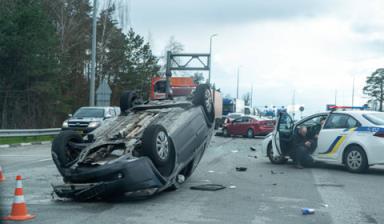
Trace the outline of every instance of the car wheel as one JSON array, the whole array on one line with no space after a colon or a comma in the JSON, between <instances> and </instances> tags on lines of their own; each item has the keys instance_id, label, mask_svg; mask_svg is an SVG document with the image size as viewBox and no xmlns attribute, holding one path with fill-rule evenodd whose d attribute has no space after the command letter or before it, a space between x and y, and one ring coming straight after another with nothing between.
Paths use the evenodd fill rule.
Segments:
<instances>
[{"instance_id":1,"label":"car wheel","mask_svg":"<svg viewBox=\"0 0 384 224\"><path fill-rule=\"evenodd\" d=\"M252 129L248 129L247 133L247 137L250 138L254 138L254 133Z\"/></svg>"},{"instance_id":2,"label":"car wheel","mask_svg":"<svg viewBox=\"0 0 384 224\"><path fill-rule=\"evenodd\" d=\"M228 137L229 137L229 133L227 128L224 128L223 131L223 136Z\"/></svg>"},{"instance_id":3,"label":"car wheel","mask_svg":"<svg viewBox=\"0 0 384 224\"><path fill-rule=\"evenodd\" d=\"M63 131L58 134L55 138L52 144L51 152L52 156L54 162L58 168L66 168L70 167L80 154L81 150L74 147L72 143L82 143L83 139L81 135L77 132L69 130L65 131Z\"/></svg>"},{"instance_id":4,"label":"car wheel","mask_svg":"<svg viewBox=\"0 0 384 224\"><path fill-rule=\"evenodd\" d=\"M126 92L123 92L120 98L120 109L122 113L125 113L128 109L132 108L137 100L137 96L135 92L128 91L124 91Z\"/></svg>"},{"instance_id":5,"label":"car wheel","mask_svg":"<svg viewBox=\"0 0 384 224\"><path fill-rule=\"evenodd\" d=\"M269 143L267 147L267 155L269 159L272 164L283 164L287 162L287 159L281 156L274 156L273 153L272 147L272 143Z\"/></svg>"},{"instance_id":6,"label":"car wheel","mask_svg":"<svg viewBox=\"0 0 384 224\"><path fill-rule=\"evenodd\" d=\"M196 105L200 105L203 107L204 111L207 116L209 125L212 125L215 116L214 111L213 99L211 89L210 91L210 86L207 84L201 84L196 88L193 100L193 103Z\"/></svg>"},{"instance_id":7,"label":"car wheel","mask_svg":"<svg viewBox=\"0 0 384 224\"><path fill-rule=\"evenodd\" d=\"M173 153L173 148L171 144L170 145L170 140L166 131L164 127L160 125L154 125L147 127L143 134L143 154L151 159L155 165L159 167L170 166L171 160L171 156Z\"/></svg>"},{"instance_id":8,"label":"car wheel","mask_svg":"<svg viewBox=\"0 0 384 224\"><path fill-rule=\"evenodd\" d=\"M368 167L368 160L366 155L364 151L361 147L357 146L351 146L345 151L344 156L344 162L347 169L351 172L356 173L360 173L366 171Z\"/></svg>"}]
</instances>

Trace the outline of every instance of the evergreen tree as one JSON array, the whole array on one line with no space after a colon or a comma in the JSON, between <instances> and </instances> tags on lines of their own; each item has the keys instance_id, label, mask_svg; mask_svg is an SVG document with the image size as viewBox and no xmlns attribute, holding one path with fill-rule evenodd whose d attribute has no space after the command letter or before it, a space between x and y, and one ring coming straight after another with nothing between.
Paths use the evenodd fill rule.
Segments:
<instances>
[{"instance_id":1,"label":"evergreen tree","mask_svg":"<svg viewBox=\"0 0 384 224\"><path fill-rule=\"evenodd\" d=\"M383 68L379 68L368 77L367 76L366 85L363 89L364 93L368 95L373 99L378 101L379 103L379 111L383 111L384 93L384 70Z\"/></svg>"},{"instance_id":2,"label":"evergreen tree","mask_svg":"<svg viewBox=\"0 0 384 224\"><path fill-rule=\"evenodd\" d=\"M50 24L47 16L43 10L42 2L38 0L0 0L0 69L1 73L0 80L0 96L1 128L27 127L32 126L39 127L43 126L47 127L52 125L52 121L38 122L53 114L48 108L54 108L58 94L56 82L57 78L56 70L58 62L55 52L56 38L53 26Z\"/></svg>"}]
</instances>

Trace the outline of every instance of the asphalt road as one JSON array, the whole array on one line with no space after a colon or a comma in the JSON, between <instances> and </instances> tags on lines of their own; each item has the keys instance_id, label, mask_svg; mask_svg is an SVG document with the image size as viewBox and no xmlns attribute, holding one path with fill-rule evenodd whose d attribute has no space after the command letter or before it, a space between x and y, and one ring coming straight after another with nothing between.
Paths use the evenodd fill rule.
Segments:
<instances>
[{"instance_id":1,"label":"asphalt road","mask_svg":"<svg viewBox=\"0 0 384 224\"><path fill-rule=\"evenodd\" d=\"M372 168L369 173L361 175L348 173L341 166L321 165L315 168L299 170L293 168L291 164L279 165L273 165L265 158L259 154L261 139L228 138L214 137L210 146L192 177L177 191L164 193L144 200L133 200L126 197L116 201L81 203L52 197L51 183L56 183L62 181L50 157L50 145L29 146L16 148L0 149L0 162L7 179L0 184L1 192L1 208L3 215L9 213L12 204L15 181L15 176L19 174L23 176L24 193L30 213L37 214L35 219L24 223L79 223L83 224L90 223L165 223L169 224L178 223L288 223L384 223L384 202L383 198L384 174L384 168ZM226 189L214 192L191 190L189 187L206 183L213 183L225 185ZM304 207L315 208L315 214L303 216L300 210ZM235 168L239 166L248 168L245 172L237 172ZM253 153L248 146L255 146L258 151Z\"/></svg>"}]
</instances>

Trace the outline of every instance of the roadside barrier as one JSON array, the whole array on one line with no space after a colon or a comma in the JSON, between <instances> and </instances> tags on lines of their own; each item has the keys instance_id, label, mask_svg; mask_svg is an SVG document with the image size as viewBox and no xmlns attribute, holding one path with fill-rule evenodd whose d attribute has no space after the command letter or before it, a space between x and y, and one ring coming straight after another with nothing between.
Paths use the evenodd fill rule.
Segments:
<instances>
[{"instance_id":1,"label":"roadside barrier","mask_svg":"<svg viewBox=\"0 0 384 224\"><path fill-rule=\"evenodd\" d=\"M59 128L50 128L48 129L0 129L0 137L13 137L32 136L39 136L52 135L58 135L61 129Z\"/></svg>"},{"instance_id":2,"label":"roadside barrier","mask_svg":"<svg viewBox=\"0 0 384 224\"><path fill-rule=\"evenodd\" d=\"M12 206L12 209L10 215L2 218L4 220L11 220L20 221L32 219L36 216L34 215L28 214L28 212L26 204L23 193L22 180L22 178L19 174L16 178L16 185L14 199Z\"/></svg>"}]
</instances>

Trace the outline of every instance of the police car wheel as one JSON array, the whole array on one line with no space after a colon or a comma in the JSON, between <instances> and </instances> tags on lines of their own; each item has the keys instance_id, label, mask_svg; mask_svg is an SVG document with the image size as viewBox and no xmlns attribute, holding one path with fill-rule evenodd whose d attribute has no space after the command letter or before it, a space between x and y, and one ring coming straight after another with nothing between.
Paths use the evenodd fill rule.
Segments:
<instances>
[{"instance_id":1,"label":"police car wheel","mask_svg":"<svg viewBox=\"0 0 384 224\"><path fill-rule=\"evenodd\" d=\"M285 164L287 161L287 159L281 156L274 156L273 153L272 146L272 142L268 144L267 149L267 155L269 159L272 164Z\"/></svg>"},{"instance_id":2,"label":"police car wheel","mask_svg":"<svg viewBox=\"0 0 384 224\"><path fill-rule=\"evenodd\" d=\"M367 170L368 166L368 162L367 157L364 151L361 147L357 146L351 146L345 151L344 156L344 163L348 171L355 173L361 173Z\"/></svg>"}]
</instances>

